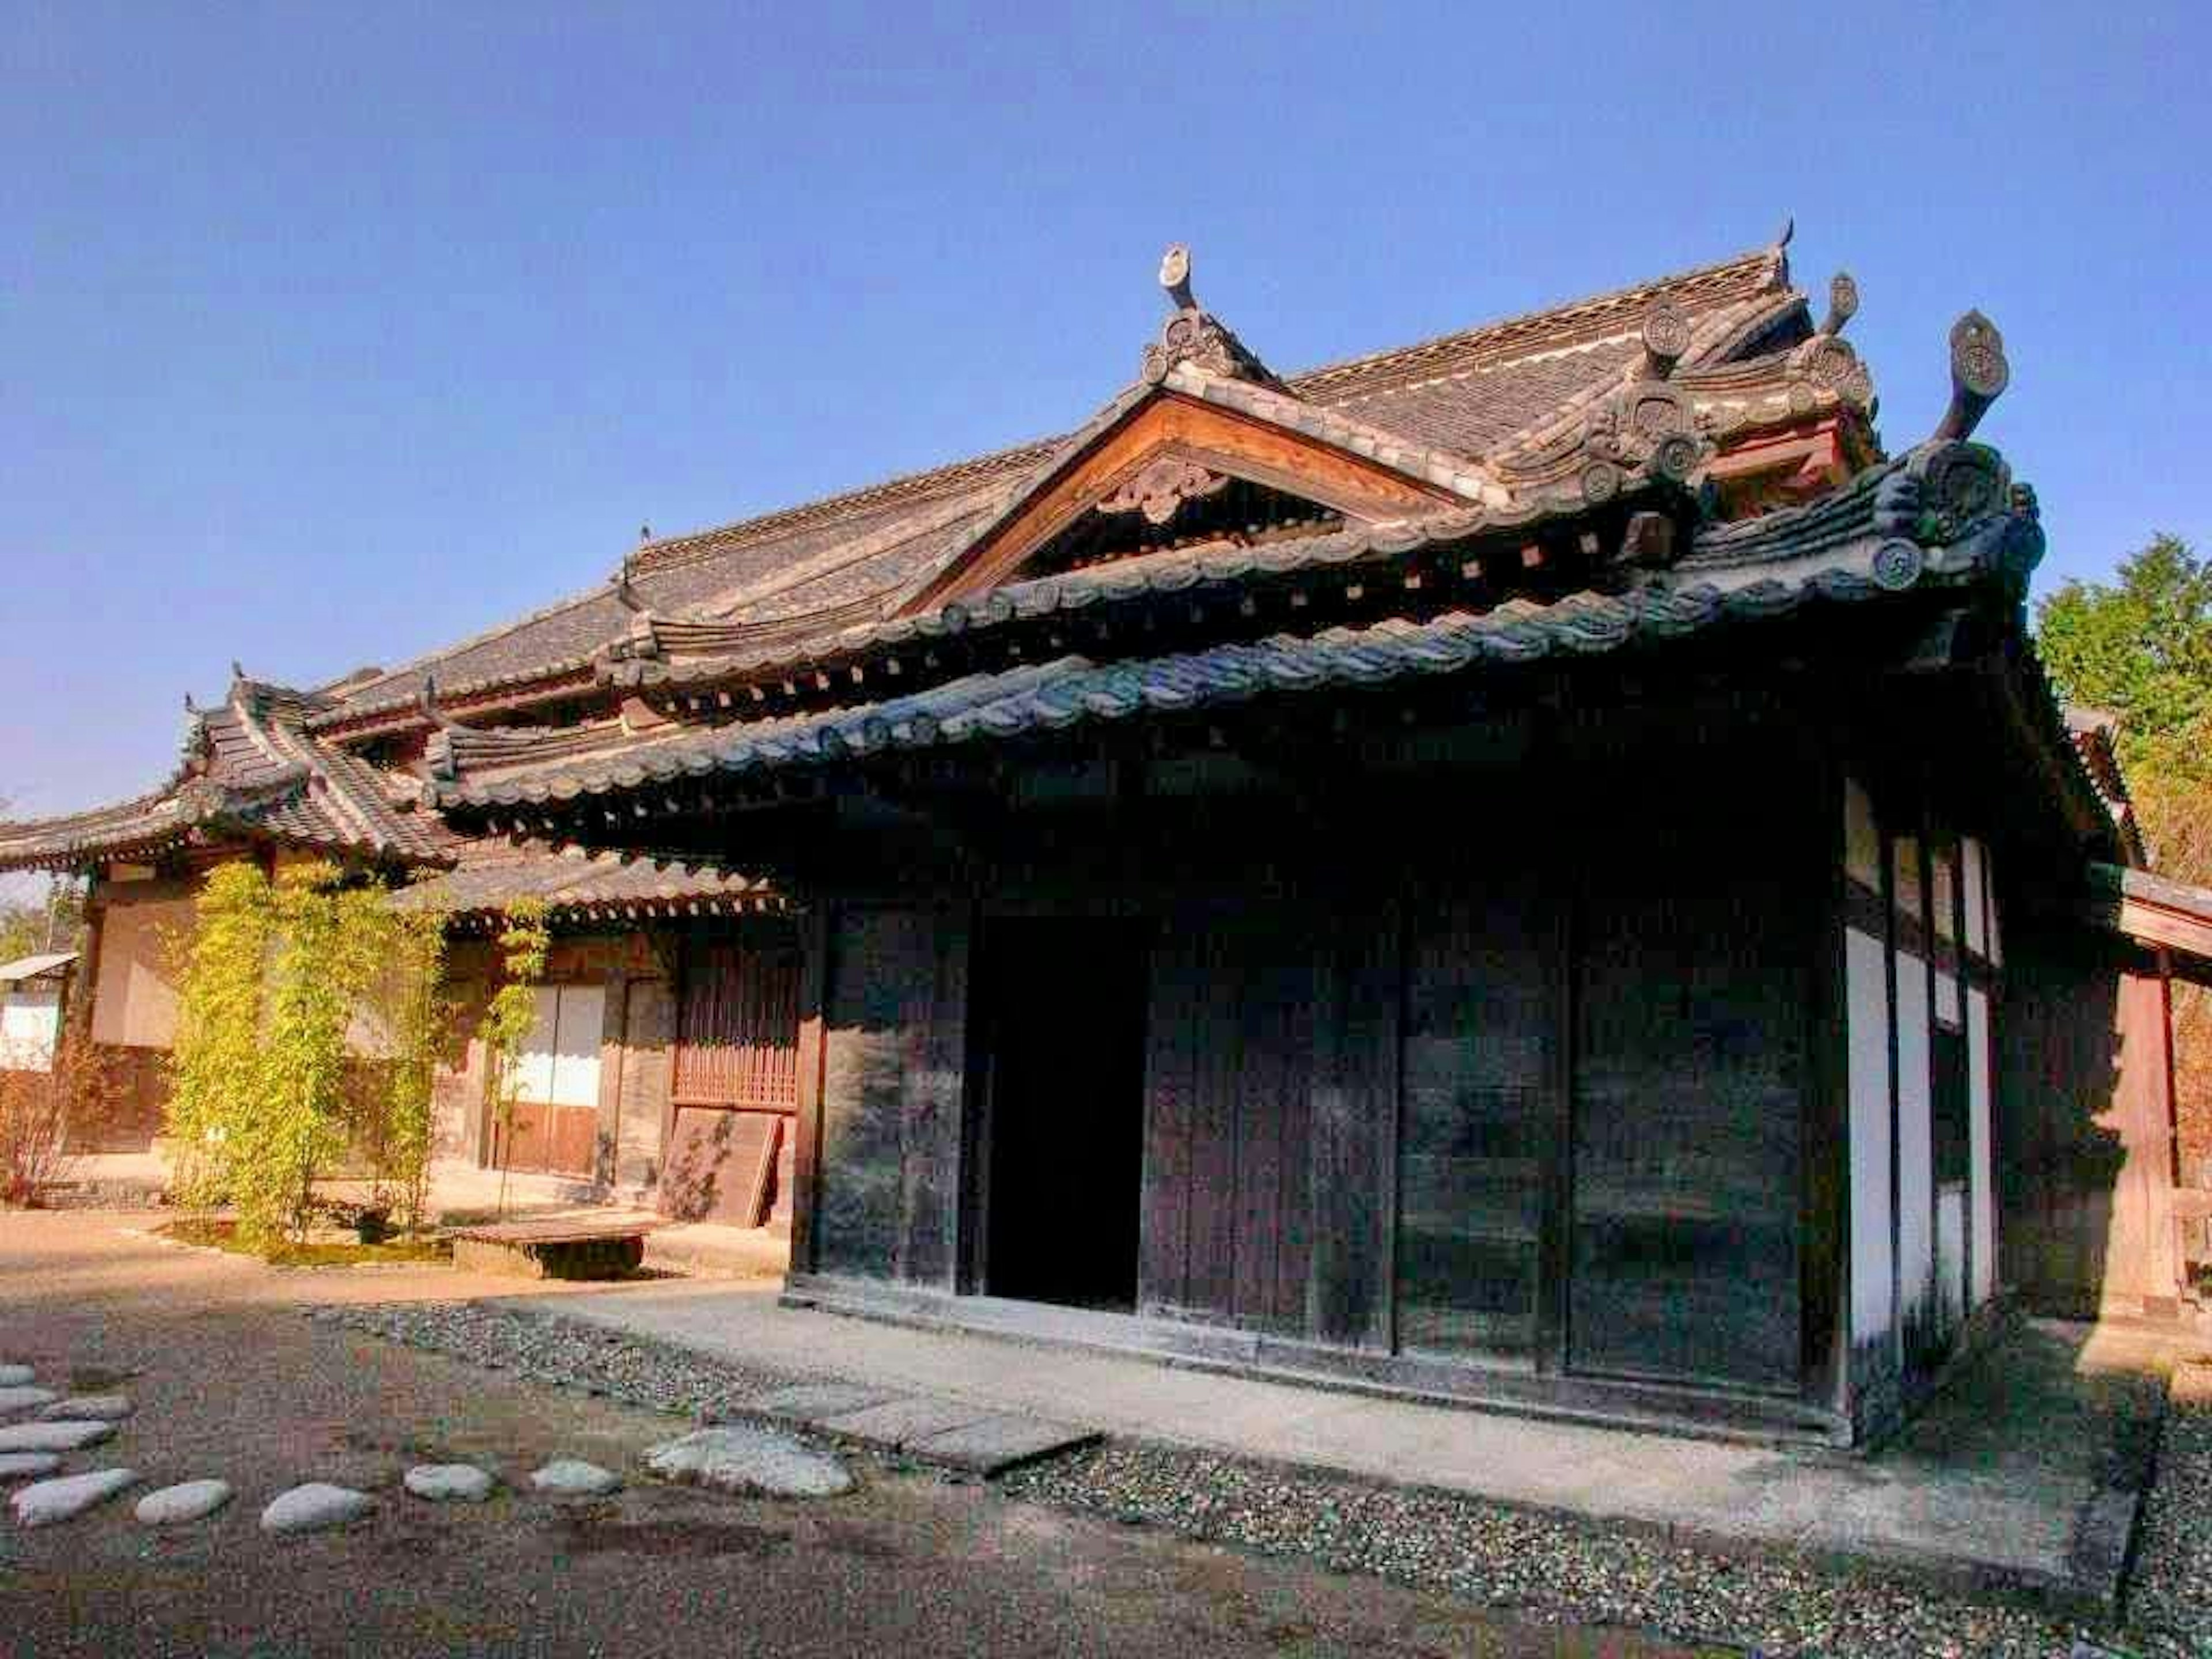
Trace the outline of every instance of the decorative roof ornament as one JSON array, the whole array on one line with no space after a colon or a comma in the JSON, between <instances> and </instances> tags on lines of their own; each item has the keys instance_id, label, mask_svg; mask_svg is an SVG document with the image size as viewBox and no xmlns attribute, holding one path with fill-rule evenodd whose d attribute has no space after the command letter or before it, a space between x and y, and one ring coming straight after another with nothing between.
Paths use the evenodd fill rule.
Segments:
<instances>
[{"instance_id":1,"label":"decorative roof ornament","mask_svg":"<svg viewBox=\"0 0 2212 1659\"><path fill-rule=\"evenodd\" d=\"M1853 347L1841 337L1844 327L1858 311L1860 298L1856 281L1846 272L1839 271L1831 279L1827 312L1814 332L1792 350L1788 360L1793 411L1810 415L1819 405L1820 393L1830 393L1871 417L1875 401L1872 379Z\"/></svg>"},{"instance_id":2,"label":"decorative roof ornament","mask_svg":"<svg viewBox=\"0 0 2212 1659\"><path fill-rule=\"evenodd\" d=\"M1856 284L1848 272L1839 271L1831 279L1828 311L1815 332L1822 337L1832 338L1840 336L1844 327L1858 311L1860 298Z\"/></svg>"},{"instance_id":3,"label":"decorative roof ornament","mask_svg":"<svg viewBox=\"0 0 2212 1659\"><path fill-rule=\"evenodd\" d=\"M232 682L234 686L248 683L249 678L239 659L233 659L231 665Z\"/></svg>"},{"instance_id":4,"label":"decorative roof ornament","mask_svg":"<svg viewBox=\"0 0 2212 1659\"><path fill-rule=\"evenodd\" d=\"M1795 225L1794 216L1785 215L1784 220L1768 251L1768 268L1767 281L1770 289L1779 290L1790 287L1790 270L1787 250L1794 239Z\"/></svg>"},{"instance_id":5,"label":"decorative roof ornament","mask_svg":"<svg viewBox=\"0 0 2212 1659\"><path fill-rule=\"evenodd\" d=\"M1158 526L1168 523L1185 502L1213 495L1228 484L1229 477L1173 454L1157 457L1122 483L1119 488L1097 503L1098 512L1117 514L1139 511L1149 523Z\"/></svg>"},{"instance_id":6,"label":"decorative roof ornament","mask_svg":"<svg viewBox=\"0 0 2212 1659\"><path fill-rule=\"evenodd\" d=\"M1686 314L1671 301L1663 297L1655 301L1646 313L1640 330L1645 354L1639 378L1658 380L1666 380L1692 343L1692 327Z\"/></svg>"},{"instance_id":7,"label":"decorative roof ornament","mask_svg":"<svg viewBox=\"0 0 2212 1659\"><path fill-rule=\"evenodd\" d=\"M425 675L419 689L417 704L419 712L433 726L442 731L453 729L459 725L441 708L438 702L436 682L434 675Z\"/></svg>"},{"instance_id":8,"label":"decorative roof ornament","mask_svg":"<svg viewBox=\"0 0 2212 1659\"><path fill-rule=\"evenodd\" d=\"M635 553L625 555L611 582L612 594L617 604L625 611L634 615L647 614L650 607L635 586Z\"/></svg>"},{"instance_id":9,"label":"decorative roof ornament","mask_svg":"<svg viewBox=\"0 0 2212 1659\"><path fill-rule=\"evenodd\" d=\"M1970 438L1984 415L2009 384L2009 368L2000 332L1990 319L1977 310L1969 310L1954 325L1949 336L1952 396L1948 408L1932 436L1932 441L1962 441Z\"/></svg>"},{"instance_id":10,"label":"decorative roof ornament","mask_svg":"<svg viewBox=\"0 0 2212 1659\"><path fill-rule=\"evenodd\" d=\"M1172 310L1158 341L1146 348L1141 371L1144 381L1158 386L1177 366L1187 362L1213 374L1254 382L1288 394L1289 388L1220 321L1197 304L1191 286L1191 258L1187 246L1171 244L1162 258L1158 278Z\"/></svg>"}]
</instances>

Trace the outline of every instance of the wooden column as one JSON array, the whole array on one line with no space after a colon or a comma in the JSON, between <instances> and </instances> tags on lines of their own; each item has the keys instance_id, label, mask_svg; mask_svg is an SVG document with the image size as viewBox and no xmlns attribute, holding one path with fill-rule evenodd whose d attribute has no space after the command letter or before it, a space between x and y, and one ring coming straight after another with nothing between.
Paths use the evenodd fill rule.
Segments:
<instances>
[{"instance_id":1,"label":"wooden column","mask_svg":"<svg viewBox=\"0 0 2212 1659\"><path fill-rule=\"evenodd\" d=\"M834 903L823 899L808 911L802 924L803 958L798 1042L798 1085L789 1268L794 1274L817 1272L815 1219L817 1210L824 1069L827 1052L827 994L830 980Z\"/></svg>"}]
</instances>

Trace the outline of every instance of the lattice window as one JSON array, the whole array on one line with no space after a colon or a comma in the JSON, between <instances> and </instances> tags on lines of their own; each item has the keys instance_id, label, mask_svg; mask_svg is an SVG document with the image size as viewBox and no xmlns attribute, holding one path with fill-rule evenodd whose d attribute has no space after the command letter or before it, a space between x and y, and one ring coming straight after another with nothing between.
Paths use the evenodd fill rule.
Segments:
<instances>
[{"instance_id":1,"label":"lattice window","mask_svg":"<svg viewBox=\"0 0 2212 1659\"><path fill-rule=\"evenodd\" d=\"M797 1101L797 1043L799 963L796 951L724 944L696 945L687 951L672 1091L676 1103L793 1109Z\"/></svg>"}]
</instances>

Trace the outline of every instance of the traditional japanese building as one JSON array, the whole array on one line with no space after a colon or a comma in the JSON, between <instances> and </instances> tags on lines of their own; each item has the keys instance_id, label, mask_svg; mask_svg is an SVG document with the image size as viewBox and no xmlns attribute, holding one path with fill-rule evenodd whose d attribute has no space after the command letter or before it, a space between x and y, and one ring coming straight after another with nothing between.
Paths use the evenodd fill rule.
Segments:
<instances>
[{"instance_id":1,"label":"traditional japanese building","mask_svg":"<svg viewBox=\"0 0 2212 1659\"><path fill-rule=\"evenodd\" d=\"M548 1000L549 1081L530 1156L592 1156L603 1188L725 1188L790 1209L793 1300L882 1316L1022 1330L1463 1400L1710 1424L1849 1443L1897 1421L2009 1286L2152 1312L2174 1300L2170 1067L2160 1082L2165 974L2207 971L2212 898L2148 889L2107 734L2070 730L2032 652L2022 603L2044 542L2033 495L1975 433L2009 374L1996 328L1971 312L1950 332L1954 401L1923 441L1886 447L1840 276L1816 315L1778 245L1668 279L1303 374L1279 374L1196 298L1181 249L1162 268L1169 316L1128 386L1071 434L634 553L611 584L430 659L301 696L289 731L380 789L465 928L527 890L557 893L583 930ZM0 860L105 869L144 853L94 838L100 816L0 834ZM453 1154L502 1154L459 1073ZM210 843L270 838L240 804L194 830Z\"/></svg>"}]
</instances>

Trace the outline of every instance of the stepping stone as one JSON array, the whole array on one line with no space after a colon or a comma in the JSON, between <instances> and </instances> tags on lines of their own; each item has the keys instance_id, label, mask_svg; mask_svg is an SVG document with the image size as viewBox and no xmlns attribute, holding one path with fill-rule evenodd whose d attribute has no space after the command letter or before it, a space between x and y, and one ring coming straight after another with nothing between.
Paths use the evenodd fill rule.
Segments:
<instances>
[{"instance_id":1,"label":"stepping stone","mask_svg":"<svg viewBox=\"0 0 2212 1659\"><path fill-rule=\"evenodd\" d=\"M1097 1432L1041 1419L1004 1413L907 1443L906 1451L915 1458L989 1478L1024 1463L1095 1442L1101 1437Z\"/></svg>"},{"instance_id":2,"label":"stepping stone","mask_svg":"<svg viewBox=\"0 0 2212 1659\"><path fill-rule=\"evenodd\" d=\"M919 1395L896 1398L854 1412L818 1420L823 1431L900 1450L913 1443L980 1421L994 1414L988 1407L970 1406L947 1400Z\"/></svg>"},{"instance_id":3,"label":"stepping stone","mask_svg":"<svg viewBox=\"0 0 2212 1659\"><path fill-rule=\"evenodd\" d=\"M118 1421L131 1416L134 1408L130 1400L122 1395L72 1395L42 1407L38 1415L41 1420Z\"/></svg>"},{"instance_id":4,"label":"stepping stone","mask_svg":"<svg viewBox=\"0 0 2212 1659\"><path fill-rule=\"evenodd\" d=\"M62 1460L57 1453L39 1451L0 1452L0 1481L10 1481L48 1475L58 1469Z\"/></svg>"},{"instance_id":5,"label":"stepping stone","mask_svg":"<svg viewBox=\"0 0 2212 1659\"><path fill-rule=\"evenodd\" d=\"M33 1382L35 1374L32 1367L24 1364L0 1364L0 1388L28 1385Z\"/></svg>"},{"instance_id":6,"label":"stepping stone","mask_svg":"<svg viewBox=\"0 0 2212 1659\"><path fill-rule=\"evenodd\" d=\"M107 1469L37 1481L15 1492L9 1500L17 1524L30 1528L65 1521L103 1502L137 1483L138 1477L133 1470Z\"/></svg>"},{"instance_id":7,"label":"stepping stone","mask_svg":"<svg viewBox=\"0 0 2212 1659\"><path fill-rule=\"evenodd\" d=\"M863 1410L893 1399L893 1391L848 1382L825 1382L799 1383L773 1389L743 1402L743 1409L769 1416L810 1424Z\"/></svg>"},{"instance_id":8,"label":"stepping stone","mask_svg":"<svg viewBox=\"0 0 2212 1659\"><path fill-rule=\"evenodd\" d=\"M259 1523L263 1531L276 1534L289 1534L325 1529L348 1524L368 1514L374 1508L374 1500L366 1493L327 1483L313 1482L296 1486L279 1495L264 1508Z\"/></svg>"},{"instance_id":9,"label":"stepping stone","mask_svg":"<svg viewBox=\"0 0 2212 1659\"><path fill-rule=\"evenodd\" d=\"M418 1465L407 1470L403 1480L406 1490L414 1495L434 1501L485 1502L491 1495L495 1483L486 1471L467 1464Z\"/></svg>"},{"instance_id":10,"label":"stepping stone","mask_svg":"<svg viewBox=\"0 0 2212 1659\"><path fill-rule=\"evenodd\" d=\"M665 1479L730 1492L795 1498L817 1498L839 1495L853 1489L853 1479L838 1459L812 1450L775 1431L747 1425L725 1425L703 1429L649 1449L645 1459L647 1467Z\"/></svg>"},{"instance_id":11,"label":"stepping stone","mask_svg":"<svg viewBox=\"0 0 2212 1659\"><path fill-rule=\"evenodd\" d=\"M594 1497L608 1495L620 1489L623 1484L619 1475L581 1459L556 1459L534 1472L531 1478L533 1488L556 1497Z\"/></svg>"},{"instance_id":12,"label":"stepping stone","mask_svg":"<svg viewBox=\"0 0 2212 1659\"><path fill-rule=\"evenodd\" d=\"M59 1398L53 1390L33 1386L19 1385L0 1387L0 1417L12 1416L48 1406Z\"/></svg>"},{"instance_id":13,"label":"stepping stone","mask_svg":"<svg viewBox=\"0 0 2212 1659\"><path fill-rule=\"evenodd\" d=\"M166 1526L198 1521L215 1513L233 1500L233 1487L221 1480L205 1479L173 1485L148 1494L137 1504L135 1513L137 1522L149 1526Z\"/></svg>"},{"instance_id":14,"label":"stepping stone","mask_svg":"<svg viewBox=\"0 0 2212 1659\"><path fill-rule=\"evenodd\" d=\"M0 1453L18 1451L62 1452L81 1449L113 1437L117 1426L110 1421L46 1421L0 1425Z\"/></svg>"}]
</instances>

